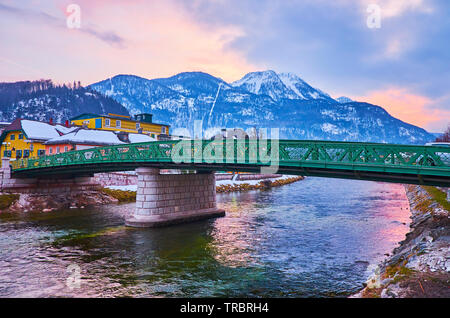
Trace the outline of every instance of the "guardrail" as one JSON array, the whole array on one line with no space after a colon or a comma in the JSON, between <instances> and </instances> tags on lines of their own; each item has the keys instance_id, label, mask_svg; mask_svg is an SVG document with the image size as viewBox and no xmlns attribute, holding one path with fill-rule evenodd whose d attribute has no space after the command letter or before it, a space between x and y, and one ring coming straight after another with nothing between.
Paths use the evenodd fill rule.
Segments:
<instances>
[{"instance_id":1,"label":"guardrail","mask_svg":"<svg viewBox=\"0 0 450 318\"><path fill-rule=\"evenodd\" d=\"M431 175L450 176L450 148L439 146L424 146L345 142L282 140L243 140L197 140L163 141L94 148L45 156L38 158L19 159L11 163L13 172L45 168L89 164L144 162L171 163L219 163L223 166L235 164L258 166L276 165L288 167L324 167L334 169L370 170L390 172L404 172L410 170L414 173L424 172Z\"/></svg>"}]
</instances>

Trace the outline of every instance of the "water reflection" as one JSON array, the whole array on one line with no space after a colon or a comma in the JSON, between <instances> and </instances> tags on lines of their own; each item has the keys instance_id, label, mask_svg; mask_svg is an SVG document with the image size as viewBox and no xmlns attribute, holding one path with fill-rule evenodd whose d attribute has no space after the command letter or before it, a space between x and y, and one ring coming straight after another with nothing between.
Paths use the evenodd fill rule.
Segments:
<instances>
[{"instance_id":1,"label":"water reflection","mask_svg":"<svg viewBox=\"0 0 450 318\"><path fill-rule=\"evenodd\" d=\"M409 216L408 206L402 186L371 182L310 178L303 181L271 190L218 195L218 205L227 211L227 217L158 229L131 229L123 226L123 218L134 204L104 206L93 209L63 211L56 213L35 213L15 215L0 215L0 296L44 297L49 296L105 297L116 296L156 297L199 296L289 296L293 297L345 295L357 289L369 274L367 270L369 264L377 262L403 238L408 228ZM82 280L80 289L70 290L66 285L69 264L78 264L81 269Z\"/></svg>"}]
</instances>

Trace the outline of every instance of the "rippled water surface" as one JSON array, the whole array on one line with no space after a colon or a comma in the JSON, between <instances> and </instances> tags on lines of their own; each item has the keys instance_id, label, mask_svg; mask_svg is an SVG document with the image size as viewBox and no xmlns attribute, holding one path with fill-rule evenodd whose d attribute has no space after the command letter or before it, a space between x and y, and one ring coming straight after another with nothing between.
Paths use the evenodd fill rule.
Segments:
<instances>
[{"instance_id":1,"label":"rippled water surface","mask_svg":"<svg viewBox=\"0 0 450 318\"><path fill-rule=\"evenodd\" d=\"M151 297L241 296L278 297L345 296L359 289L370 273L372 267L396 246L408 230L409 214L408 204L402 185L370 182L315 178L308 178L299 182L270 190L218 195L218 205L227 211L227 217L156 229L136 229L123 227L123 217L135 204L111 205L79 210L70 210L50 213L0 214L0 297L51 297L55 296L96 297L124 296ZM79 265L81 279L79 287L71 283Z\"/></svg>"}]
</instances>

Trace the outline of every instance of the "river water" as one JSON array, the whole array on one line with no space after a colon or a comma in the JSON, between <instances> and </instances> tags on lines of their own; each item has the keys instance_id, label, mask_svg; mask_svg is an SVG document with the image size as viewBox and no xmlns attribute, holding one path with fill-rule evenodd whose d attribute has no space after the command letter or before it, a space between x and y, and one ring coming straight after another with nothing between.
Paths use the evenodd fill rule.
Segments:
<instances>
[{"instance_id":1,"label":"river water","mask_svg":"<svg viewBox=\"0 0 450 318\"><path fill-rule=\"evenodd\" d=\"M218 206L228 211L226 217L157 229L134 229L123 226L123 216L133 208L134 204L111 205L91 208L44 213L0 214L0 297L107 297L122 296L145 297L248 297L344 297L360 289L377 263L403 239L408 230L410 213L403 186L395 184L320 178L308 178L302 181L269 190L217 195Z\"/></svg>"}]
</instances>

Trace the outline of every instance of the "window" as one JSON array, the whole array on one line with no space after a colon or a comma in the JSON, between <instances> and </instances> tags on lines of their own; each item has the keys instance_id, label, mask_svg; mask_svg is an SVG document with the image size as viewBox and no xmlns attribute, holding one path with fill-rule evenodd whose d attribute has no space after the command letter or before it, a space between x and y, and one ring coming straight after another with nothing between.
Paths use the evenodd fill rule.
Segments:
<instances>
[{"instance_id":1,"label":"window","mask_svg":"<svg viewBox=\"0 0 450 318\"><path fill-rule=\"evenodd\" d=\"M24 150L23 152L23 156L24 158L28 158L30 155L30 154L29 150Z\"/></svg>"},{"instance_id":2,"label":"window","mask_svg":"<svg viewBox=\"0 0 450 318\"><path fill-rule=\"evenodd\" d=\"M67 152L68 150L68 146L65 146L64 148L64 152Z\"/></svg>"},{"instance_id":3,"label":"window","mask_svg":"<svg viewBox=\"0 0 450 318\"><path fill-rule=\"evenodd\" d=\"M18 137L20 138L18 139L23 139L24 137L25 136L21 133L21 135L20 133Z\"/></svg>"},{"instance_id":4,"label":"window","mask_svg":"<svg viewBox=\"0 0 450 318\"><path fill-rule=\"evenodd\" d=\"M39 152L38 153L37 152L38 156L42 156L45 155L45 150L41 150L43 149L37 151Z\"/></svg>"},{"instance_id":5,"label":"window","mask_svg":"<svg viewBox=\"0 0 450 318\"><path fill-rule=\"evenodd\" d=\"M17 150L16 153L16 158L21 158L22 156L22 150Z\"/></svg>"},{"instance_id":6,"label":"window","mask_svg":"<svg viewBox=\"0 0 450 318\"><path fill-rule=\"evenodd\" d=\"M110 126L110 120L111 119L107 118L105 120L105 126L108 127Z\"/></svg>"},{"instance_id":7,"label":"window","mask_svg":"<svg viewBox=\"0 0 450 318\"><path fill-rule=\"evenodd\" d=\"M51 147L49 147L49 154L52 154L53 152L53 148Z\"/></svg>"},{"instance_id":8,"label":"window","mask_svg":"<svg viewBox=\"0 0 450 318\"><path fill-rule=\"evenodd\" d=\"M4 153L4 157L11 157L12 153L13 152L9 150L5 150Z\"/></svg>"},{"instance_id":9,"label":"window","mask_svg":"<svg viewBox=\"0 0 450 318\"><path fill-rule=\"evenodd\" d=\"M15 140L15 135L13 134L10 135L10 140Z\"/></svg>"},{"instance_id":10,"label":"window","mask_svg":"<svg viewBox=\"0 0 450 318\"><path fill-rule=\"evenodd\" d=\"M161 130L162 133L165 134L166 134L166 127L162 127Z\"/></svg>"},{"instance_id":11,"label":"window","mask_svg":"<svg viewBox=\"0 0 450 318\"><path fill-rule=\"evenodd\" d=\"M121 127L121 121L120 120L116 120L116 127L119 128Z\"/></svg>"},{"instance_id":12,"label":"window","mask_svg":"<svg viewBox=\"0 0 450 318\"><path fill-rule=\"evenodd\" d=\"M155 138L155 134L152 133L151 136L153 138Z\"/></svg>"},{"instance_id":13,"label":"window","mask_svg":"<svg viewBox=\"0 0 450 318\"><path fill-rule=\"evenodd\" d=\"M90 121L88 120L84 121L83 120L83 125L89 125L90 123Z\"/></svg>"},{"instance_id":14,"label":"window","mask_svg":"<svg viewBox=\"0 0 450 318\"><path fill-rule=\"evenodd\" d=\"M56 147L56 153L60 153L60 147Z\"/></svg>"},{"instance_id":15,"label":"window","mask_svg":"<svg viewBox=\"0 0 450 318\"><path fill-rule=\"evenodd\" d=\"M136 129L140 129L141 127L140 123L136 123Z\"/></svg>"}]
</instances>

